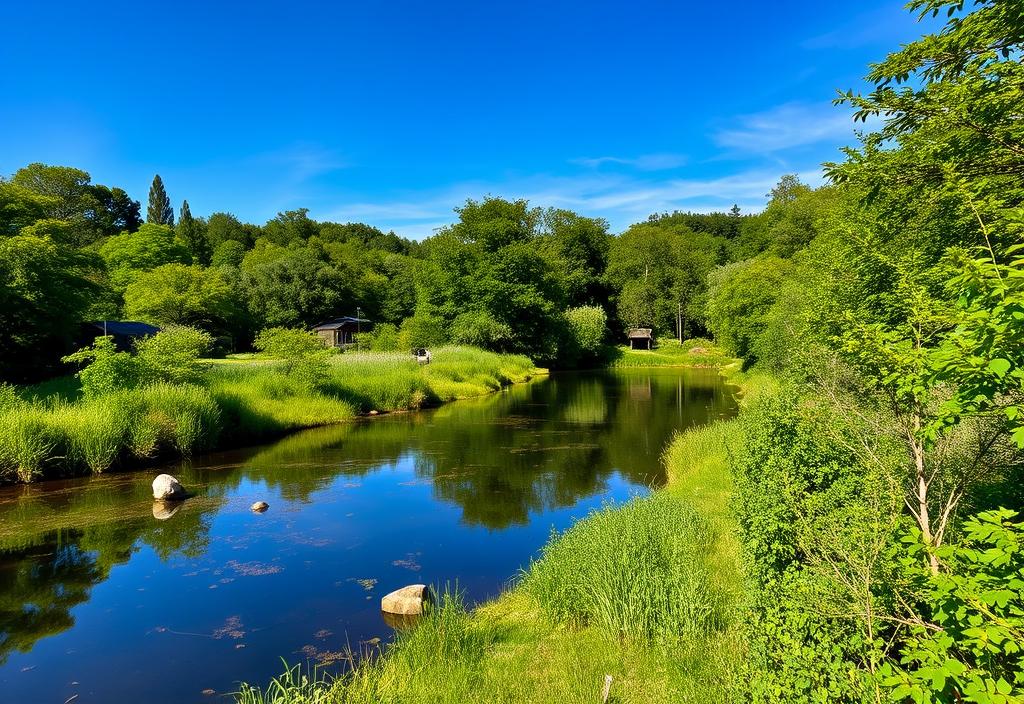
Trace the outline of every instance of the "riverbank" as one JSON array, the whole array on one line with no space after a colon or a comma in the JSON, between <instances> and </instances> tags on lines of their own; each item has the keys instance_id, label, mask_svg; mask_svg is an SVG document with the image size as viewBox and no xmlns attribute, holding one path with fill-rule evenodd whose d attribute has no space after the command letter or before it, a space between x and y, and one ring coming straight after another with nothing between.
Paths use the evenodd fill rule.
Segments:
<instances>
[{"instance_id":1,"label":"riverbank","mask_svg":"<svg viewBox=\"0 0 1024 704\"><path fill-rule=\"evenodd\" d=\"M75 384L64 382L16 393L11 386L0 396L0 483L24 482L138 467L202 451L241 445L279 436L293 430L343 422L367 413L415 410L455 400L489 394L509 384L524 382L543 372L524 356L492 353L469 347L445 347L435 351L431 365L419 365L407 355L395 353L343 354L331 359L326 378L315 390L273 361L236 362L210 365L201 384L159 384L88 399L80 398Z\"/></svg>"},{"instance_id":2,"label":"riverbank","mask_svg":"<svg viewBox=\"0 0 1024 704\"><path fill-rule=\"evenodd\" d=\"M299 668L283 675L265 693L244 684L239 699L246 704L269 702L598 702L606 675L612 676L612 702L727 702L736 700L743 685L744 642L740 620L743 584L736 524L729 507L732 487L729 460L742 441L739 422L730 419L680 433L663 453L669 484L645 498L602 508L552 540L512 590L468 613L457 598L442 597L441 606L416 629L400 637L384 656L366 661L352 673L331 682L303 679ZM758 388L758 381L741 378L741 391Z\"/></svg>"},{"instance_id":3,"label":"riverbank","mask_svg":"<svg viewBox=\"0 0 1024 704\"><path fill-rule=\"evenodd\" d=\"M669 367L717 368L726 371L739 368L740 362L724 353L722 349L709 340L698 338L691 338L680 343L674 339L659 340L656 348L652 350L634 350L624 346L615 347L609 354L608 366L614 368Z\"/></svg>"}]
</instances>

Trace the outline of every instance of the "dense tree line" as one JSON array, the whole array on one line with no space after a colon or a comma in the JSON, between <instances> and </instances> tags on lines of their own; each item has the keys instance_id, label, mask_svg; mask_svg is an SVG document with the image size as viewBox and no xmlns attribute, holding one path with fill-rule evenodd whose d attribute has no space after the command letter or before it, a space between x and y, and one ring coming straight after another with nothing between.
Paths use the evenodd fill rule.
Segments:
<instances>
[{"instance_id":1,"label":"dense tree line","mask_svg":"<svg viewBox=\"0 0 1024 704\"><path fill-rule=\"evenodd\" d=\"M620 341L627 326L653 327L660 336L673 337L705 335L708 276L717 266L768 250L784 253L813 235L809 217L782 211L783 202L810 190L790 177L784 178L763 215L659 213L615 236L604 221L565 210L533 208L525 201L486 197L455 208L455 221L419 243L361 223L316 222L305 208L283 212L262 225L247 224L227 212L196 218L184 199L177 216L162 178L154 178L143 223L140 204L122 190L92 183L88 173L71 167L30 164L0 182L0 369L5 380L25 381L60 372L59 358L72 351L83 320L135 319L159 325L191 325L212 334L223 351L247 351L258 331L270 327L307 327L337 316L362 314L377 327L363 342L378 349L436 345L448 341L525 354L548 366L592 364L605 343Z\"/></svg>"}]
</instances>

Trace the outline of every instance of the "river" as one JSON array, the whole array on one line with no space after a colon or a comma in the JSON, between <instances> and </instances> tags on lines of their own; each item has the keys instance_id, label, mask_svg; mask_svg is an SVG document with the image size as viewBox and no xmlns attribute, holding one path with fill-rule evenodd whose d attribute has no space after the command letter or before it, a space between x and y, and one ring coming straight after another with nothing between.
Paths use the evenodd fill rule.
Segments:
<instances>
[{"instance_id":1,"label":"river","mask_svg":"<svg viewBox=\"0 0 1024 704\"><path fill-rule=\"evenodd\" d=\"M344 653L378 647L394 635L379 613L380 596L409 583L458 586L470 603L493 597L512 582L551 535L606 502L627 500L665 482L659 455L676 430L735 414L734 398L714 370L646 369L553 375L488 396L418 413L388 415L294 434L271 445L209 454L167 468L0 489L0 700L3 704L143 702L150 704L221 701L244 680L260 684L282 670L281 658L338 665ZM172 513L152 503L150 481L159 470L175 474L194 495ZM270 510L258 515L248 507L257 500L269 502Z\"/></svg>"}]
</instances>

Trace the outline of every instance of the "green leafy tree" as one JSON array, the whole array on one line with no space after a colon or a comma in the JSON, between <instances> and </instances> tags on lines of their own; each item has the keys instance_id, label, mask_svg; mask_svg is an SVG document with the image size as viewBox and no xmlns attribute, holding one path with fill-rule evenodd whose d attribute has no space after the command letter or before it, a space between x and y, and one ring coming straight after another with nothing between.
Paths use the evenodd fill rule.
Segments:
<instances>
[{"instance_id":1,"label":"green leafy tree","mask_svg":"<svg viewBox=\"0 0 1024 704\"><path fill-rule=\"evenodd\" d=\"M511 344L514 334L510 326L500 322L485 311L469 311L456 317L451 326L451 341L461 344L470 345L492 350L498 350L507 349Z\"/></svg>"},{"instance_id":2,"label":"green leafy tree","mask_svg":"<svg viewBox=\"0 0 1024 704\"><path fill-rule=\"evenodd\" d=\"M240 306L231 284L223 272L216 268L206 269L198 266L173 263L157 267L149 271L139 272L124 292L125 314L131 319L141 320L162 326L167 325L192 326L213 331L222 331L229 328L238 315Z\"/></svg>"},{"instance_id":3,"label":"green leafy tree","mask_svg":"<svg viewBox=\"0 0 1024 704\"><path fill-rule=\"evenodd\" d=\"M172 206L161 178L158 173L154 178L149 191L149 195L146 221L148 224L174 226L174 214Z\"/></svg>"},{"instance_id":4,"label":"green leafy tree","mask_svg":"<svg viewBox=\"0 0 1024 704\"><path fill-rule=\"evenodd\" d=\"M119 290L124 290L139 272L150 270L162 265L172 263L191 264L191 256L186 248L175 238L170 226L146 223L133 233L123 233L106 241L100 249L100 253L107 263L113 285Z\"/></svg>"},{"instance_id":5,"label":"green leafy tree","mask_svg":"<svg viewBox=\"0 0 1024 704\"><path fill-rule=\"evenodd\" d=\"M768 314L771 309L791 267L785 260L772 257L761 257L755 259L729 264L714 271L710 276L707 310L708 324L717 341L732 353L744 358L748 364L756 361L753 355L755 344L765 329Z\"/></svg>"},{"instance_id":6,"label":"green leafy tree","mask_svg":"<svg viewBox=\"0 0 1024 704\"><path fill-rule=\"evenodd\" d=\"M924 608L907 619L908 636L903 637L898 655L889 658L878 671L877 680L890 691L892 701L937 702L969 702L979 704L1011 704L1024 698L1024 528L1014 511L1004 509L981 513L963 524L964 540L934 550L917 533L906 540L905 566L914 576L914 587ZM935 574L921 566L929 561L921 558L932 550L944 569Z\"/></svg>"},{"instance_id":7,"label":"green leafy tree","mask_svg":"<svg viewBox=\"0 0 1024 704\"><path fill-rule=\"evenodd\" d=\"M209 266L211 262L212 252L206 233L205 223L192 217L187 200L183 200L178 223L175 228L175 233L190 251L193 261L204 266Z\"/></svg>"},{"instance_id":8,"label":"green leafy tree","mask_svg":"<svg viewBox=\"0 0 1024 704\"><path fill-rule=\"evenodd\" d=\"M71 346L85 312L100 289L97 280L103 264L95 254L73 250L59 245L47 237L20 235L0 239L0 374L11 381L31 378L53 365Z\"/></svg>"},{"instance_id":9,"label":"green leafy tree","mask_svg":"<svg viewBox=\"0 0 1024 704\"><path fill-rule=\"evenodd\" d=\"M421 310L403 321L400 327L398 337L400 349L427 348L445 343L447 339L444 322L441 318L427 310Z\"/></svg>"},{"instance_id":10,"label":"green leafy tree","mask_svg":"<svg viewBox=\"0 0 1024 704\"><path fill-rule=\"evenodd\" d=\"M245 256L246 251L244 246L241 242L234 240L225 240L218 245L213 251L211 257L211 265L217 267L221 266L240 267Z\"/></svg>"}]
</instances>

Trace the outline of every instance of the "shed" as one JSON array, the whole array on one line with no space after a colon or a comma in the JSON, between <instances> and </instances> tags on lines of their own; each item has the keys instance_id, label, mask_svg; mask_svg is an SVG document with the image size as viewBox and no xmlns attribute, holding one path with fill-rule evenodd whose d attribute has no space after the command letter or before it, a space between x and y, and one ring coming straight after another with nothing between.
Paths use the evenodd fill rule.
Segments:
<instances>
[{"instance_id":1,"label":"shed","mask_svg":"<svg viewBox=\"0 0 1024 704\"><path fill-rule=\"evenodd\" d=\"M97 337L108 336L113 338L116 348L120 351L128 351L132 350L137 340L152 336L161 331L157 326L138 321L90 321L82 324L79 347L90 346Z\"/></svg>"},{"instance_id":2,"label":"shed","mask_svg":"<svg viewBox=\"0 0 1024 704\"><path fill-rule=\"evenodd\" d=\"M652 349L654 340L652 328L631 328L628 332L628 339L631 349L643 349L648 350Z\"/></svg>"},{"instance_id":3,"label":"shed","mask_svg":"<svg viewBox=\"0 0 1024 704\"><path fill-rule=\"evenodd\" d=\"M368 331L372 325L371 321L357 317L343 316L326 321L313 327L313 331L330 347L341 348L354 343L356 334Z\"/></svg>"}]
</instances>

